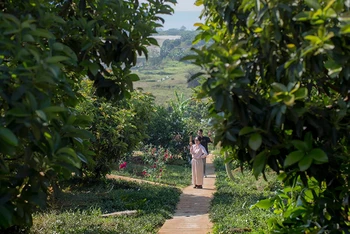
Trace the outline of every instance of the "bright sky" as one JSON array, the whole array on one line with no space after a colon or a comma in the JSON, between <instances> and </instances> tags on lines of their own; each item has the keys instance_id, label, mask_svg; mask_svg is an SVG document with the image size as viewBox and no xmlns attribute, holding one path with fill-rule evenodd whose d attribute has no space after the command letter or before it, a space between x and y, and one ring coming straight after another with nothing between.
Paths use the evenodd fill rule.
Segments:
<instances>
[{"instance_id":1,"label":"bright sky","mask_svg":"<svg viewBox=\"0 0 350 234\"><path fill-rule=\"evenodd\" d=\"M175 11L201 11L202 7L199 7L194 5L195 1L196 0L177 0L177 3L175 7Z\"/></svg>"}]
</instances>

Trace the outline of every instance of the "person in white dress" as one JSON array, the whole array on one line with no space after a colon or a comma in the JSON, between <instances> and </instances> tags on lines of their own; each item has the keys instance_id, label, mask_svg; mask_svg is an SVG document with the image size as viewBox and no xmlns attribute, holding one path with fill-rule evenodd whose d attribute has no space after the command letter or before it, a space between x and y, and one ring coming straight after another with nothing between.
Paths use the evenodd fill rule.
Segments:
<instances>
[{"instance_id":1,"label":"person in white dress","mask_svg":"<svg viewBox=\"0 0 350 234\"><path fill-rule=\"evenodd\" d=\"M194 188L199 188L199 189L203 188L203 179L204 175L203 168L203 161L202 159L206 157L208 154L206 150L203 145L200 144L201 139L200 135L195 138L195 144L192 144L192 142L190 142L190 152L192 156L192 183L194 186Z\"/></svg>"}]
</instances>

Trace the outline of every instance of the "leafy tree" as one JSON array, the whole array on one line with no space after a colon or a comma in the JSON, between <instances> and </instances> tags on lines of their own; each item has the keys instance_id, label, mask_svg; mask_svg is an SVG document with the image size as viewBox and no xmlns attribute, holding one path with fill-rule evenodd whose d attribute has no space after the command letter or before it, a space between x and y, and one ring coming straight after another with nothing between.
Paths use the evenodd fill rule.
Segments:
<instances>
[{"instance_id":1,"label":"leafy tree","mask_svg":"<svg viewBox=\"0 0 350 234\"><path fill-rule=\"evenodd\" d=\"M93 133L94 137L90 150L95 153L94 162L89 163L86 168L85 172L89 175L96 177L100 177L105 175L111 171L111 165L132 154L133 150L137 149L141 142L147 137L146 132L147 127L155 108L154 105L154 97L150 94L145 94L137 90L131 93L131 98L117 102L110 101L103 98L94 97L90 81L83 81L84 87L84 94L85 100L79 104L77 108L80 114L88 116L92 121L89 130Z\"/></svg>"},{"instance_id":2,"label":"leafy tree","mask_svg":"<svg viewBox=\"0 0 350 234\"><path fill-rule=\"evenodd\" d=\"M161 47L160 53L160 57L162 58L166 58L172 49L174 49L174 45L172 41L168 39L164 41Z\"/></svg>"},{"instance_id":3,"label":"leafy tree","mask_svg":"<svg viewBox=\"0 0 350 234\"><path fill-rule=\"evenodd\" d=\"M258 177L268 166L279 173L285 187L274 197L258 203L256 207L269 207L273 205L275 213L282 216L270 221L270 227L277 233L349 233L349 190L350 163L349 144L350 109L349 93L350 87L349 40L350 26L348 1L328 1L318 0L296 1L263 1L197 0L196 4L205 6L201 16L206 19L205 24L199 25L200 32L196 40L214 41L200 49L194 49L196 55L187 57L204 70L198 74L206 77L198 96L212 98L213 102L209 109L216 131L215 141L220 142L224 150L235 152L231 156L243 162L251 163L254 175Z\"/></svg>"},{"instance_id":4,"label":"leafy tree","mask_svg":"<svg viewBox=\"0 0 350 234\"><path fill-rule=\"evenodd\" d=\"M98 95L118 100L129 97L133 81L138 80L137 76L131 73L130 68L136 64L137 54L143 53L147 56L146 46L158 44L151 36L159 25L160 14L172 14L172 9L167 3L176 3L176 0L151 0L144 2L121 0L117 1L105 0L55 0L51 1L41 0L6 0L1 2L0 25L0 177L0 230L16 225L31 225L31 214L35 208L45 206L49 188L60 178L66 178L79 169L82 163L88 162L93 154L89 150L89 140L93 136L86 130L91 121L87 116L78 114L74 109L81 97L78 91L81 80L86 77L93 81Z\"/></svg>"}]
</instances>

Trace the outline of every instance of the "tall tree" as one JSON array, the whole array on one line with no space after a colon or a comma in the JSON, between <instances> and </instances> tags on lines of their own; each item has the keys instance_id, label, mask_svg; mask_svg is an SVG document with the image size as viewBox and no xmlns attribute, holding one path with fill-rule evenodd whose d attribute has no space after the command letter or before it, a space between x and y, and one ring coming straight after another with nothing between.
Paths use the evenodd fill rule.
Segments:
<instances>
[{"instance_id":1,"label":"tall tree","mask_svg":"<svg viewBox=\"0 0 350 234\"><path fill-rule=\"evenodd\" d=\"M84 129L91 124L87 116L76 114L75 107L81 97L78 92L80 81L86 77L93 81L97 94L115 100L120 100L129 96L132 89L132 82L138 80L137 75L131 73L130 68L136 64L137 54L143 53L147 56L146 46L158 44L151 36L161 24L162 20L159 14L171 14L173 10L169 4L175 4L176 0L150 0L139 3L139 1L117 0L5 0L0 3L0 129L0 230L16 225L31 225L31 215L34 208L45 206L49 187L60 177L68 177L91 158L93 153L87 150L91 134Z\"/></svg>"},{"instance_id":2,"label":"tall tree","mask_svg":"<svg viewBox=\"0 0 350 234\"><path fill-rule=\"evenodd\" d=\"M220 141L224 150L235 149L231 157L251 163L254 175L258 177L268 166L279 173L285 188L274 197L258 203L257 207L273 207L274 212L282 216L271 222L271 227L277 233L317 233L348 233L350 224L349 199L350 156L349 152L350 108L350 52L349 47L350 37L349 2L341 0L272 1L252 0L197 0L196 5L205 5L201 16L205 18L205 24L199 25L200 33L195 41L205 40L215 42L200 49L194 49L196 55L187 57L204 70L198 74L206 77L198 96L212 98L213 102L209 110L216 123L216 142Z\"/></svg>"}]
</instances>

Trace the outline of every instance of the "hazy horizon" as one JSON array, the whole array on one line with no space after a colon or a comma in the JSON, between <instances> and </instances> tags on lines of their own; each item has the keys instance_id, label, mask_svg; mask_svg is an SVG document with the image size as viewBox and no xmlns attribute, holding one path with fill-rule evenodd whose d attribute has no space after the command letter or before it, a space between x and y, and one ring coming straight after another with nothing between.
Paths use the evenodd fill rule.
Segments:
<instances>
[{"instance_id":1,"label":"hazy horizon","mask_svg":"<svg viewBox=\"0 0 350 234\"><path fill-rule=\"evenodd\" d=\"M161 29L165 31L169 29L174 28L180 29L183 25L188 30L194 30L198 27L193 26L194 24L199 22L203 22L203 20L200 20L199 17L201 12L199 11L174 11L176 12L172 15L164 15L160 16L165 20L164 27Z\"/></svg>"}]
</instances>

